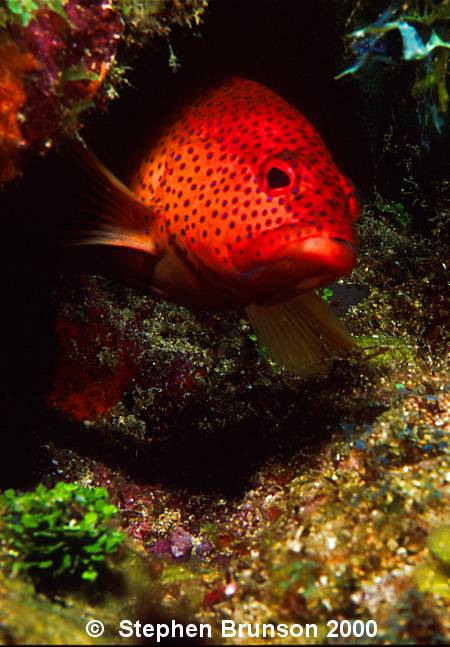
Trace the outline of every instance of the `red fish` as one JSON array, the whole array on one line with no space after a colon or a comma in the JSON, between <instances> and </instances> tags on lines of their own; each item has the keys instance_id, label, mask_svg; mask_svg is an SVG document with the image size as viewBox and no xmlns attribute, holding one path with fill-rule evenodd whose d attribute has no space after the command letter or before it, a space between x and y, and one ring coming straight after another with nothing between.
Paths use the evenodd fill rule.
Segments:
<instances>
[{"instance_id":1,"label":"red fish","mask_svg":"<svg viewBox=\"0 0 450 647\"><path fill-rule=\"evenodd\" d=\"M309 122L287 102L259 83L233 77L186 108L168 128L142 160L128 189L89 152L83 154L97 180L101 206L97 225L79 243L128 247L146 252L154 260L148 288L164 298L194 308L223 309L245 308L252 325L274 359L288 368L300 373L319 364L324 357L348 351L354 344L349 335L314 290L350 272L356 260L354 223L359 211L352 184L337 168L320 137Z\"/></svg>"}]
</instances>

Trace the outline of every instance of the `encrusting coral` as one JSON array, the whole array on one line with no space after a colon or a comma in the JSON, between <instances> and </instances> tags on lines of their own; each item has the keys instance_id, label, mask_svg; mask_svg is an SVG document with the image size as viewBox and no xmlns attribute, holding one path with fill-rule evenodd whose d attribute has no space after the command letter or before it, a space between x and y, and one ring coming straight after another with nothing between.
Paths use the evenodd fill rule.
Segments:
<instances>
[{"instance_id":1,"label":"encrusting coral","mask_svg":"<svg viewBox=\"0 0 450 647\"><path fill-rule=\"evenodd\" d=\"M117 96L117 87L123 81L125 73L124 63L118 53L126 51L129 60L129 50L157 35L167 36L174 24L191 26L199 23L208 0L191 0L181 3L176 0L153 1L149 2L127 1L103 2L98 0L8 0L0 5L0 185L16 176L21 170L27 153L42 153L58 142L64 132L77 132L88 109L95 107L105 107L109 101Z\"/></svg>"}]
</instances>

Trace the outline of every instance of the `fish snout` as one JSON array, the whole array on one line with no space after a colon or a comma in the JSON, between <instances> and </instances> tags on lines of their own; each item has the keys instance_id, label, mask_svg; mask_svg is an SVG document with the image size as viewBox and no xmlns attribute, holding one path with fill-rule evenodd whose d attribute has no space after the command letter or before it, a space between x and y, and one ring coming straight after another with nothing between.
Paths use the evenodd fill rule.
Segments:
<instances>
[{"instance_id":1,"label":"fish snout","mask_svg":"<svg viewBox=\"0 0 450 647\"><path fill-rule=\"evenodd\" d=\"M241 267L237 267L241 281L241 289L251 297L248 301L266 305L290 299L297 295L308 292L333 282L339 278L350 273L355 265L357 254L356 245L349 240L339 237L313 236L292 241L278 248L271 244L266 235L260 242L258 262L251 262L251 255L245 264L241 261Z\"/></svg>"},{"instance_id":2,"label":"fish snout","mask_svg":"<svg viewBox=\"0 0 450 647\"><path fill-rule=\"evenodd\" d=\"M298 277L296 285L298 292L305 292L319 287L345 275L350 274L356 262L357 252L356 245L344 239L336 237L312 237L294 243L291 249L286 250L286 255L291 261L295 267L295 273Z\"/></svg>"},{"instance_id":3,"label":"fish snout","mask_svg":"<svg viewBox=\"0 0 450 647\"><path fill-rule=\"evenodd\" d=\"M351 242L342 238L336 237L315 236L295 241L276 251L263 265L265 269L265 278L271 277L273 287L278 286L278 290L291 292L298 294L310 291L327 284L351 272L356 262L356 246Z\"/></svg>"}]
</instances>

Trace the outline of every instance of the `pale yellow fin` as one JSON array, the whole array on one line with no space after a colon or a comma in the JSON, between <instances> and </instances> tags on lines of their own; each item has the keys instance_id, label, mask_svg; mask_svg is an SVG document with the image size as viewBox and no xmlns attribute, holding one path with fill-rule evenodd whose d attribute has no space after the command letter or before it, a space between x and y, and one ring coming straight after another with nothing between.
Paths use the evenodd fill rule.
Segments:
<instances>
[{"instance_id":1,"label":"pale yellow fin","mask_svg":"<svg viewBox=\"0 0 450 647\"><path fill-rule=\"evenodd\" d=\"M302 376L307 376L322 372L326 366L326 360L337 356L341 356L356 348L356 344L327 304L315 292L310 292L286 302L269 306L249 305L246 310L249 319L260 341L267 349L269 354L278 364Z\"/></svg>"},{"instance_id":2,"label":"pale yellow fin","mask_svg":"<svg viewBox=\"0 0 450 647\"><path fill-rule=\"evenodd\" d=\"M140 250L152 254L158 253L153 234L156 219L155 214L151 208L140 201L133 192L102 164L85 143L72 141L65 146L64 152L76 161L86 176L88 185L87 210L92 214L89 220L82 214L75 230L67 233L68 237L67 245L106 245L124 247Z\"/></svg>"}]
</instances>

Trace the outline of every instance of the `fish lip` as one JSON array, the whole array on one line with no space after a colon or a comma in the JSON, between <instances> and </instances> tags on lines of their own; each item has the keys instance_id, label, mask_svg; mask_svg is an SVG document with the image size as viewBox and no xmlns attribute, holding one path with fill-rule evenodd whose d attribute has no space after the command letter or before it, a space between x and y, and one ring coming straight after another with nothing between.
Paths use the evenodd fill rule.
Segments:
<instances>
[{"instance_id":1,"label":"fish lip","mask_svg":"<svg viewBox=\"0 0 450 647\"><path fill-rule=\"evenodd\" d=\"M311 291L329 283L351 272L356 262L356 245L350 241L338 237L312 236L307 238L292 242L282 249L282 253L279 257L272 260L269 265L273 268L291 264L293 272L298 275L294 284L297 293Z\"/></svg>"},{"instance_id":2,"label":"fish lip","mask_svg":"<svg viewBox=\"0 0 450 647\"><path fill-rule=\"evenodd\" d=\"M357 245L345 239L338 237L330 237L330 241L331 240L340 244L348 247L356 253L357 249Z\"/></svg>"},{"instance_id":3,"label":"fish lip","mask_svg":"<svg viewBox=\"0 0 450 647\"><path fill-rule=\"evenodd\" d=\"M312 265L316 264L320 268L326 273L331 270L341 271L349 268L350 272L353 267L356 260L357 246L349 240L337 237L325 236L316 236L318 235L292 241L282 248L282 252L278 257L273 259L273 263L283 258L286 259L308 260ZM308 275L314 273L308 271Z\"/></svg>"},{"instance_id":4,"label":"fish lip","mask_svg":"<svg viewBox=\"0 0 450 647\"><path fill-rule=\"evenodd\" d=\"M311 263L312 259L316 256L316 265L320 266L311 271L310 266L301 281L308 280L319 274L335 278L336 271L344 273L347 268L350 272L353 267L356 260L357 249L357 245L345 239L336 237L318 236L313 236L297 240L291 241L285 245L277 255L268 260L241 273L241 275L252 278L261 274L265 271L303 258ZM320 254L317 253L317 246L330 245L330 241L334 248L335 254L325 254L320 260ZM337 261L340 259L341 263L335 262L335 269L329 259ZM283 228L280 226L272 231ZM293 250L297 253L288 253Z\"/></svg>"},{"instance_id":5,"label":"fish lip","mask_svg":"<svg viewBox=\"0 0 450 647\"><path fill-rule=\"evenodd\" d=\"M306 245L310 241L324 241L328 240L337 243L342 246L347 248L356 254L358 250L357 243L341 237L333 236L328 236L325 234L319 235L317 234L288 242L282 249L285 250L293 245L305 243ZM285 231L289 231L292 224L284 223L265 231L268 234L273 234Z\"/></svg>"},{"instance_id":6,"label":"fish lip","mask_svg":"<svg viewBox=\"0 0 450 647\"><path fill-rule=\"evenodd\" d=\"M351 241L337 237L317 235L291 241L282 247L277 249L269 258L262 259L258 265L252 264L236 269L240 281L241 289L247 290L251 302L268 305L290 299L302 293L312 291L324 285L329 284L352 271L356 261L356 246Z\"/></svg>"}]
</instances>

